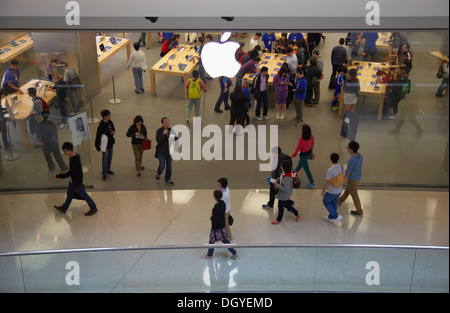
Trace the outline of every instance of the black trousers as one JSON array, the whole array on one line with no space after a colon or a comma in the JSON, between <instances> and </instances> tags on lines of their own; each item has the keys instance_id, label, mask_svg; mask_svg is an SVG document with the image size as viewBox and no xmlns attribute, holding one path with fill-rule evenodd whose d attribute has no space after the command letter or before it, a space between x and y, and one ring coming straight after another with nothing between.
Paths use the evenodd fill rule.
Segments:
<instances>
[{"instance_id":1,"label":"black trousers","mask_svg":"<svg viewBox=\"0 0 450 313\"><path fill-rule=\"evenodd\" d=\"M333 89L335 88L336 78L336 74L339 69L340 65L333 64L332 67L332 73L331 75L329 84L328 89Z\"/></svg>"},{"instance_id":2,"label":"black trousers","mask_svg":"<svg viewBox=\"0 0 450 313\"><path fill-rule=\"evenodd\" d=\"M7 129L6 125L7 121L5 118L0 117L0 133L2 133L2 137L4 146L8 146Z\"/></svg>"}]
</instances>

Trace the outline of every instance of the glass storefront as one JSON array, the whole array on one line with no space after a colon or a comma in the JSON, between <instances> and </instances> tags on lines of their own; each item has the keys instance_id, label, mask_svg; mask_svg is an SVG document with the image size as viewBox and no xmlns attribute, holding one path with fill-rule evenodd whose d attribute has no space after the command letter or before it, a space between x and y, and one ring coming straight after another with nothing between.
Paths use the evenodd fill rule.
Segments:
<instances>
[{"instance_id":1,"label":"glass storefront","mask_svg":"<svg viewBox=\"0 0 450 313\"><path fill-rule=\"evenodd\" d=\"M53 179L52 176L62 170L54 156L50 162L46 162L46 152L36 134L43 117L30 115L33 102L27 93L29 87L36 88L38 93L50 106L50 119L55 125L57 153L61 153L61 146L64 141L76 142L75 151L80 154L85 171L84 184L88 187L102 188L97 179L101 176L100 157L95 152L94 143L97 124L81 125L92 117L100 118L100 109L112 109L114 122L121 128L114 161L119 173L128 171L132 174L132 162L128 139L124 135L134 116L144 109L151 123L152 133L158 128L160 118L165 115L167 106L174 124L184 123L184 90L179 80L162 75L156 75L158 93L150 97L150 88L146 87L145 100L134 100L126 94L134 89L131 76L126 70L126 63L133 43L140 37L140 33L114 34L116 38L122 37L130 43L121 52L123 56L119 67L116 58L100 64L95 33L52 32L38 33L0 33L0 73L2 78L13 60L18 60L22 95L14 92L2 97L2 107L6 109L6 100L11 109L2 120L6 134L5 141L0 141L0 191L48 190L66 187L67 181ZM362 187L448 187L449 169L448 88L443 90L442 97L436 95L439 86L446 79L437 77L438 69L444 60L448 61L448 32L405 32L400 34L408 41L412 68L399 68L398 63L393 56L396 48L382 38L389 38L392 32L379 32L376 53L353 62L352 66L358 69L361 90L353 112L348 112L345 106L338 112L329 110L334 91L328 89L332 68L330 60L332 48L338 44L338 39L347 37L348 33L324 33L326 40L322 38L317 47L324 62L324 77L321 82L321 100L316 108L302 108L316 138L316 155L320 155L313 168L320 183L329 165L329 154L334 151L341 155L340 163L345 164L349 156L346 149L349 139L341 135L353 136L359 142L364 159ZM374 83L379 69L389 77L400 70L404 79L401 84L411 83L410 91L405 90L404 97L394 109L390 105L383 85ZM59 79L63 78L68 68L73 68L80 77L82 84L76 88L72 97L66 92L65 100L61 100L56 91L43 86L54 86L56 82L47 80L48 73ZM295 128L290 121L277 121L272 113L272 119L263 124L279 124L279 144L289 150L294 149L300 133L300 128ZM259 161L236 161L227 165L236 166L236 171L249 170L257 179L242 178L247 188L265 188L267 173L258 172ZM221 160L204 161L200 166L198 161L181 160L175 165L178 177L189 176L201 166L213 171L225 163ZM161 60L157 33L150 33L153 43L149 50L144 49L147 56L147 65L150 69ZM212 108L220 92L218 81L209 81L207 105ZM116 76L116 90L125 101L121 105L108 104L103 100L112 98L111 76ZM201 180L193 180L181 188L203 188ZM276 105L273 88L269 97L269 110L273 111ZM207 116L207 124L218 124L222 129L226 122L220 122ZM245 41L247 46L253 33L248 33L246 38L230 37L236 41ZM90 130L90 139L86 139L81 133L84 127ZM250 114L252 124L257 124L252 108ZM343 45L350 55L352 46ZM89 101L91 96L93 101L93 116ZM75 98L81 111L76 113ZM68 166L68 158L63 156L63 162ZM146 73L144 79L148 85L149 77ZM289 118L295 113L291 106ZM67 109L67 118L64 112L62 105ZM10 40L19 44L15 48ZM140 187L152 189L151 185ZM87 119L78 119L86 114ZM152 156L147 159L155 162Z\"/></svg>"}]
</instances>

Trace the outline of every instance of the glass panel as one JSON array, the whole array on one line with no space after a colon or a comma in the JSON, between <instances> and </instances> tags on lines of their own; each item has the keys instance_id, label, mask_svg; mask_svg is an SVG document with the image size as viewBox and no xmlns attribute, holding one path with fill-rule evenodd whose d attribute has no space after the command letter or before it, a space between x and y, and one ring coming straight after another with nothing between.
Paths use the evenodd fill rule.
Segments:
<instances>
[{"instance_id":1,"label":"glass panel","mask_svg":"<svg viewBox=\"0 0 450 313\"><path fill-rule=\"evenodd\" d=\"M0 55L0 72L2 79L10 67L13 60L18 61L18 80L22 94L15 89L3 88L2 107L7 110L7 103L11 109L4 112L6 116L1 119L2 144L3 148L0 154L0 190L17 190L65 188L68 180L53 179L52 175L67 171L70 159L62 154L61 145L66 141L75 143L74 152L80 154L83 166L85 170L84 183L86 187L92 186L92 177L89 139L76 144L74 138L82 129L89 130L87 119L85 125L69 128L70 120L74 120L81 116L85 110L84 88L83 84L69 87L63 80L70 80L71 76L67 75L72 67L79 76L81 64L80 47L77 33L28 33L17 39L17 47L9 47L9 51ZM44 119L40 111L33 107L33 97L28 94L28 88L34 88L38 97L43 99L45 103L49 106L50 114L46 122L42 123ZM5 48L5 43L0 42L0 48ZM67 61L67 67L62 66Z\"/></svg>"}]
</instances>

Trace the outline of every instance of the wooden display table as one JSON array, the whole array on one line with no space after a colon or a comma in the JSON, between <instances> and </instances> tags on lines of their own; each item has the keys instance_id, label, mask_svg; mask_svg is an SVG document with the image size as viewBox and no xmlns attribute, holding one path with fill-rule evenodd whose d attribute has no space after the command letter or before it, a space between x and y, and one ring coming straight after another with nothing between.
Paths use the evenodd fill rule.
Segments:
<instances>
[{"instance_id":1,"label":"wooden display table","mask_svg":"<svg viewBox=\"0 0 450 313\"><path fill-rule=\"evenodd\" d=\"M362 74L357 77L360 83L360 95L374 96L379 98L379 103L377 119L381 120L382 116L385 93L386 89L385 85L376 83L376 74L379 69L387 70L387 65L383 63L359 61L356 61L357 65L348 66L348 70L356 67L358 74ZM343 116L344 106L344 91L342 88L341 95L339 101L339 116Z\"/></svg>"},{"instance_id":2,"label":"wooden display table","mask_svg":"<svg viewBox=\"0 0 450 313\"><path fill-rule=\"evenodd\" d=\"M26 34L14 40L19 45L15 47L14 47L9 43L5 45L0 47L0 49L5 52L1 54L0 55L0 64L3 64L17 57L17 56L33 47L33 41L31 37L27 34ZM7 51L4 50L6 49Z\"/></svg>"},{"instance_id":3,"label":"wooden display table","mask_svg":"<svg viewBox=\"0 0 450 313\"><path fill-rule=\"evenodd\" d=\"M100 82L100 86L102 85L101 70L101 65L118 52L123 48L126 48L127 54L127 63L128 61L131 53L130 40L125 38L115 38L121 40L116 43L117 44L113 44L109 41L111 37L106 37L100 42L96 42L97 47L98 67ZM106 52L102 52L99 47L102 43L106 49L106 47L112 47Z\"/></svg>"},{"instance_id":4,"label":"wooden display table","mask_svg":"<svg viewBox=\"0 0 450 313\"><path fill-rule=\"evenodd\" d=\"M287 61L287 55L283 54L269 53L263 53L261 57L261 61L259 66L258 69L262 68L264 66L268 68L268 72L269 78L267 84L267 85L271 85L273 84L273 80L275 76L281 67L283 63ZM249 83L252 84L255 77L256 73L248 73L244 75L243 79L247 79L251 82Z\"/></svg>"},{"instance_id":5,"label":"wooden display table","mask_svg":"<svg viewBox=\"0 0 450 313\"><path fill-rule=\"evenodd\" d=\"M191 58L194 56L198 56L198 52L194 51L194 46L190 45L182 45L174 48L170 51L153 66L150 70L151 94L154 95L156 94L156 73L161 74L179 76L183 77L185 82L188 80L190 75L197 65L198 61L196 58ZM184 69L182 70L179 69L179 64L185 65ZM186 59L186 55L193 60L191 61Z\"/></svg>"},{"instance_id":6,"label":"wooden display table","mask_svg":"<svg viewBox=\"0 0 450 313\"><path fill-rule=\"evenodd\" d=\"M20 88L24 93L22 95L17 92L13 93L2 99L2 105L5 109L5 102L7 98L9 104L11 108L14 113L14 120L18 121L20 126L22 139L22 143L25 148L29 148L28 132L26 123L30 116L33 105L32 99L28 96L27 91L29 87L35 87L36 82L39 82L46 86L52 86L55 84L49 81L39 80L32 80ZM44 100L49 104L55 100L57 93L47 88L45 95ZM17 96L18 106L13 107L11 102L10 97L15 95ZM40 97L43 95L39 94L37 95Z\"/></svg>"},{"instance_id":7,"label":"wooden display table","mask_svg":"<svg viewBox=\"0 0 450 313\"><path fill-rule=\"evenodd\" d=\"M379 32L378 35L379 37L376 42L376 48L380 50L388 50L388 52L391 48L391 44L390 41L391 33L389 32Z\"/></svg>"}]
</instances>

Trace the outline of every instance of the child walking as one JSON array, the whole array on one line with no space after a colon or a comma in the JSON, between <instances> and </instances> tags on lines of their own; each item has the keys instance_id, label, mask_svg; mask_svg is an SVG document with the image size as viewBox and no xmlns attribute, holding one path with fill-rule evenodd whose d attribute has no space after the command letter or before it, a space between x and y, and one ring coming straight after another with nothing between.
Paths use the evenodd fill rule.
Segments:
<instances>
[{"instance_id":1,"label":"child walking","mask_svg":"<svg viewBox=\"0 0 450 313\"><path fill-rule=\"evenodd\" d=\"M284 160L281 164L282 174L281 172L280 183L274 183L275 187L278 191L276 197L278 200L278 215L276 220L272 222L273 226L279 224L282 220L284 213L284 208L286 208L293 213L296 217L295 221L299 221L299 212L292 206L293 202L289 199L292 195L293 191L293 182L292 178L296 177L296 172L292 172L292 167L290 161Z\"/></svg>"},{"instance_id":2,"label":"child walking","mask_svg":"<svg viewBox=\"0 0 450 313\"><path fill-rule=\"evenodd\" d=\"M331 110L334 111L338 111L339 107L339 100L341 93L342 86L344 82L344 79L347 73L347 69L344 65L339 68L339 73L336 78L335 89L331 104Z\"/></svg>"}]
</instances>

